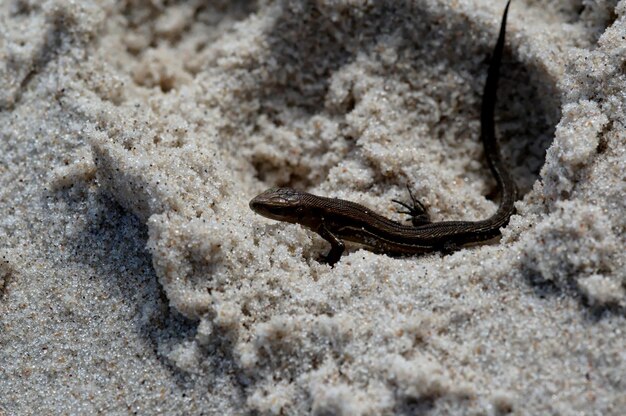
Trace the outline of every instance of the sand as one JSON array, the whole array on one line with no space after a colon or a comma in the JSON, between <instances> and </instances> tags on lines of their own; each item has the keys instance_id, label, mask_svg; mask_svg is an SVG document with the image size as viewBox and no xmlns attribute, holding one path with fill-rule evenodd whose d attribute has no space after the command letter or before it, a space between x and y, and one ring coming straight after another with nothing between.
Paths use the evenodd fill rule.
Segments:
<instances>
[{"instance_id":1,"label":"sand","mask_svg":"<svg viewBox=\"0 0 626 416\"><path fill-rule=\"evenodd\" d=\"M9 0L0 3L0 402L0 415L78 414L443 415L489 414L621 415L626 404L626 0L542 2L513 0L496 112L497 132L521 193L516 213L498 241L453 252L395 258L352 247L334 269L316 260L329 249L325 241L299 226L267 220L248 209L248 200L269 186L291 186L327 196L351 199L402 222L390 199L406 200L408 183L435 220L482 219L495 211L498 197L479 142L481 94L504 3L484 0L369 1L365 0L276 1L92 2Z\"/></svg>"}]
</instances>

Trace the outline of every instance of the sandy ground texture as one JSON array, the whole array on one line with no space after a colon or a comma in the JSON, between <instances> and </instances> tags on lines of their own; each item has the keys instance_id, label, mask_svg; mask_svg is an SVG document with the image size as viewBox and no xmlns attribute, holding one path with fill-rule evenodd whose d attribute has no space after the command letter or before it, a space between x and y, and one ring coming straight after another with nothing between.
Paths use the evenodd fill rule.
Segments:
<instances>
[{"instance_id":1,"label":"sandy ground texture","mask_svg":"<svg viewBox=\"0 0 626 416\"><path fill-rule=\"evenodd\" d=\"M60 414L459 415L621 415L626 407L626 0L513 0L496 114L497 132L521 193L516 212L499 242L471 247L452 253L393 258L352 247L334 269L316 261L328 248L326 242L302 227L265 219L248 209L248 200L269 186L286 185L359 202L402 222L390 199L406 200L408 183L435 220L483 219L495 211L498 196L478 138L481 92L505 2L485 0L118 1L4 0L0 8L0 415Z\"/></svg>"}]
</instances>

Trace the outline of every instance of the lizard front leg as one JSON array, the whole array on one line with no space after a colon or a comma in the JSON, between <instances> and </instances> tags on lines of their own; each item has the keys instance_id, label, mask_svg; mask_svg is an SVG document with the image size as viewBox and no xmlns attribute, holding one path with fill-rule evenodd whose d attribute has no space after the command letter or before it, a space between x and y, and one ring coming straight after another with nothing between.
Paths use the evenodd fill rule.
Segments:
<instances>
[{"instance_id":1,"label":"lizard front leg","mask_svg":"<svg viewBox=\"0 0 626 416\"><path fill-rule=\"evenodd\" d=\"M324 239L330 243L331 247L330 252L322 259L332 267L339 261L345 249L345 244L338 238L332 233L327 228L322 220L321 224L319 226L315 231Z\"/></svg>"}]
</instances>

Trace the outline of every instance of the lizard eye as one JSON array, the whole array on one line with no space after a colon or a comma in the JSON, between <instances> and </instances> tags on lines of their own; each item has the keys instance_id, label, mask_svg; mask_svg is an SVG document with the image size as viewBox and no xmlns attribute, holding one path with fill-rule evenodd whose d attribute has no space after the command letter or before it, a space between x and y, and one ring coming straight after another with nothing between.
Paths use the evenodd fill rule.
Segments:
<instances>
[{"instance_id":1,"label":"lizard eye","mask_svg":"<svg viewBox=\"0 0 626 416\"><path fill-rule=\"evenodd\" d=\"M294 189L290 188L272 188L262 194L264 195L266 200L274 204L283 206L287 206L298 205L301 201L301 197L302 193Z\"/></svg>"},{"instance_id":2,"label":"lizard eye","mask_svg":"<svg viewBox=\"0 0 626 416\"><path fill-rule=\"evenodd\" d=\"M276 195L278 196L274 196L269 200L273 203L280 205L284 205L288 204L289 201L282 196L280 195Z\"/></svg>"}]
</instances>

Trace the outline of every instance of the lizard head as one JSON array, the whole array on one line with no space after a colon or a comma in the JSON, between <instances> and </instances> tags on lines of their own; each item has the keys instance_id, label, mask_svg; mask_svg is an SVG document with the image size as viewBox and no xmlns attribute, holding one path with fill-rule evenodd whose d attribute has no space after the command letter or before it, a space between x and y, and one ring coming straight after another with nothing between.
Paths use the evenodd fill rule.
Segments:
<instances>
[{"instance_id":1,"label":"lizard head","mask_svg":"<svg viewBox=\"0 0 626 416\"><path fill-rule=\"evenodd\" d=\"M303 197L306 193L290 188L270 188L252 199L249 204L250 208L258 214L271 219L293 223L302 223L301 219L303 207Z\"/></svg>"}]
</instances>

